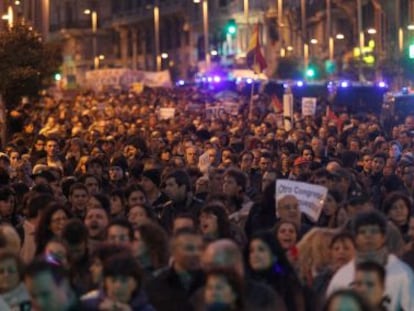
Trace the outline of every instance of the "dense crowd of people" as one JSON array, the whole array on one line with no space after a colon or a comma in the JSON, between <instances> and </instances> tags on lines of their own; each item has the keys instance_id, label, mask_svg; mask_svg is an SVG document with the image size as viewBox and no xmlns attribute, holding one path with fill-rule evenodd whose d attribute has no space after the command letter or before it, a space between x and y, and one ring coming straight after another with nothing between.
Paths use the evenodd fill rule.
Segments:
<instances>
[{"instance_id":1,"label":"dense crowd of people","mask_svg":"<svg viewBox=\"0 0 414 311\"><path fill-rule=\"evenodd\" d=\"M204 102L210 98L197 89L146 89L141 93L110 91L97 93L87 92L60 100L45 96L39 103L23 104L8 114L10 140L3 142L0 163L0 310L73 311L77 310L192 311L267 311L414 311L414 208L414 116L408 116L386 134L377 115L326 114L318 108L316 115L304 117L296 110L292 129L286 130L268 97L260 96L249 105L249 99L239 96L237 113L223 109L207 114ZM294 194L275 200L275 182L282 178L326 187L328 192L318 221L307 217ZM164 118L162 108L175 108L172 116Z\"/></svg>"}]
</instances>

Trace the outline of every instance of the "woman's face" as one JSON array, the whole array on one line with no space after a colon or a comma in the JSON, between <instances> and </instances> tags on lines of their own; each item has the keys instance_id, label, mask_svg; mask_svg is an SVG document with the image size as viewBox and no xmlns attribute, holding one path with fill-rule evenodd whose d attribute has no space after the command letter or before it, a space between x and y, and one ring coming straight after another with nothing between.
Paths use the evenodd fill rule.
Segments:
<instances>
[{"instance_id":1,"label":"woman's face","mask_svg":"<svg viewBox=\"0 0 414 311\"><path fill-rule=\"evenodd\" d=\"M218 227L217 216L211 213L202 213L200 216L200 229L203 235L216 235L218 232Z\"/></svg>"},{"instance_id":2,"label":"woman's face","mask_svg":"<svg viewBox=\"0 0 414 311\"><path fill-rule=\"evenodd\" d=\"M256 239L251 242L249 248L249 262L251 267L254 271L258 271L265 270L271 267L271 266L273 262L273 256L270 249L267 244L265 244L262 240Z\"/></svg>"},{"instance_id":3,"label":"woman's face","mask_svg":"<svg viewBox=\"0 0 414 311\"><path fill-rule=\"evenodd\" d=\"M406 204L404 200L400 199L399 199L393 203L388 213L388 217L395 223L398 225L402 225L406 224L408 219L409 213L409 209Z\"/></svg>"},{"instance_id":4,"label":"woman's face","mask_svg":"<svg viewBox=\"0 0 414 311\"><path fill-rule=\"evenodd\" d=\"M233 306L236 301L236 293L235 293L225 277L217 275L212 275L208 277L206 286L205 291L205 300L206 304L210 305L216 303L224 304L226 305Z\"/></svg>"},{"instance_id":5,"label":"woman's face","mask_svg":"<svg viewBox=\"0 0 414 311\"><path fill-rule=\"evenodd\" d=\"M17 264L15 260L13 258L10 258L0 261L0 293L4 293L13 289L19 285L20 281Z\"/></svg>"},{"instance_id":6,"label":"woman's face","mask_svg":"<svg viewBox=\"0 0 414 311\"><path fill-rule=\"evenodd\" d=\"M57 210L52 216L50 222L50 229L52 233L56 236L60 237L65 226L68 220L68 218L66 214L63 210Z\"/></svg>"},{"instance_id":7,"label":"woman's face","mask_svg":"<svg viewBox=\"0 0 414 311\"><path fill-rule=\"evenodd\" d=\"M352 241L348 239L343 239L345 240L339 240L334 243L331 248L331 254L332 262L335 268L339 268L347 263L354 257L355 253L355 249L354 245Z\"/></svg>"},{"instance_id":8,"label":"woman's face","mask_svg":"<svg viewBox=\"0 0 414 311\"><path fill-rule=\"evenodd\" d=\"M335 215L337 208L337 203L333 196L330 194L328 194L324 203L323 208L325 215L330 217Z\"/></svg>"},{"instance_id":9,"label":"woman's face","mask_svg":"<svg viewBox=\"0 0 414 311\"><path fill-rule=\"evenodd\" d=\"M128 217L128 221L133 225L139 225L145 222L150 220L146 211L142 206L138 205L136 205L129 210Z\"/></svg>"},{"instance_id":10,"label":"woman's face","mask_svg":"<svg viewBox=\"0 0 414 311\"><path fill-rule=\"evenodd\" d=\"M124 209L123 203L120 197L118 196L111 196L110 199L110 204L111 214L113 215L117 215L123 213Z\"/></svg>"},{"instance_id":11,"label":"woman's face","mask_svg":"<svg viewBox=\"0 0 414 311\"><path fill-rule=\"evenodd\" d=\"M328 311L362 311L362 310L358 303L352 298L348 296L336 296L332 301L329 306Z\"/></svg>"},{"instance_id":12,"label":"woman's face","mask_svg":"<svg viewBox=\"0 0 414 311\"><path fill-rule=\"evenodd\" d=\"M134 278L130 276L122 276L109 276L105 277L104 281L106 292L107 297L111 300L120 302L126 304L130 302L132 295L138 284Z\"/></svg>"},{"instance_id":13,"label":"woman's face","mask_svg":"<svg viewBox=\"0 0 414 311\"><path fill-rule=\"evenodd\" d=\"M295 228L293 224L289 223L283 223L279 228L277 232L277 238L279 242L283 249L287 250L294 246L296 244L297 240L297 233Z\"/></svg>"}]
</instances>

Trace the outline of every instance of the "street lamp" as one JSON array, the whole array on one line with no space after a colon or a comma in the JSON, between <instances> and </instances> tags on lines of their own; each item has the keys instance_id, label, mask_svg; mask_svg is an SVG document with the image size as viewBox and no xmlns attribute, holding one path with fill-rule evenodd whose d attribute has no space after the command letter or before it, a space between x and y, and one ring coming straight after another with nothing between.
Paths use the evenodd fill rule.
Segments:
<instances>
[{"instance_id":1,"label":"street lamp","mask_svg":"<svg viewBox=\"0 0 414 311\"><path fill-rule=\"evenodd\" d=\"M98 15L96 11L95 10L85 9L84 12L85 15L91 15L91 25L93 37L93 55L94 65L94 69L97 69L99 66L99 59L97 55L97 31L98 19Z\"/></svg>"},{"instance_id":2,"label":"street lamp","mask_svg":"<svg viewBox=\"0 0 414 311\"><path fill-rule=\"evenodd\" d=\"M210 62L209 41L209 28L208 7L208 0L202 0L203 23L204 41L205 61L206 65L206 70L207 72L210 66ZM200 3L201 1L201 0L193 0L193 3Z\"/></svg>"},{"instance_id":3,"label":"street lamp","mask_svg":"<svg viewBox=\"0 0 414 311\"><path fill-rule=\"evenodd\" d=\"M371 35L375 35L377 32L377 30L373 28L369 28L367 31L367 33Z\"/></svg>"},{"instance_id":4,"label":"street lamp","mask_svg":"<svg viewBox=\"0 0 414 311\"><path fill-rule=\"evenodd\" d=\"M168 53L162 53L161 56L162 59L167 59L169 57Z\"/></svg>"},{"instance_id":5,"label":"street lamp","mask_svg":"<svg viewBox=\"0 0 414 311\"><path fill-rule=\"evenodd\" d=\"M344 34L340 33L336 35L336 39L339 40L343 40L345 38Z\"/></svg>"},{"instance_id":6,"label":"street lamp","mask_svg":"<svg viewBox=\"0 0 414 311\"><path fill-rule=\"evenodd\" d=\"M7 20L8 26L10 30L13 27L14 17L13 7L8 5L7 14L2 15L2 20Z\"/></svg>"}]
</instances>

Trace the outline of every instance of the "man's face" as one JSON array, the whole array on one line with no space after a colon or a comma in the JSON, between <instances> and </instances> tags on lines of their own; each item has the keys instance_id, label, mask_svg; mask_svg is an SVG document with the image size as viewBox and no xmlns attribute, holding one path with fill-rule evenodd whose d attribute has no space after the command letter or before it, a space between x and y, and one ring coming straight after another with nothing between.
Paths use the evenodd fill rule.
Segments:
<instances>
[{"instance_id":1,"label":"man's face","mask_svg":"<svg viewBox=\"0 0 414 311\"><path fill-rule=\"evenodd\" d=\"M88 230L90 239L91 238L100 238L104 237L104 234L109 222L108 217L105 211L101 208L91 208L87 213L84 222Z\"/></svg>"},{"instance_id":2,"label":"man's face","mask_svg":"<svg viewBox=\"0 0 414 311\"><path fill-rule=\"evenodd\" d=\"M100 192L99 185L98 181L93 177L89 177L85 179L85 185L88 189L89 194L92 195L96 194Z\"/></svg>"},{"instance_id":3,"label":"man's face","mask_svg":"<svg viewBox=\"0 0 414 311\"><path fill-rule=\"evenodd\" d=\"M101 165L97 163L90 163L87 168L87 173L90 174L95 175L101 177L103 173L103 169Z\"/></svg>"},{"instance_id":4,"label":"man's face","mask_svg":"<svg viewBox=\"0 0 414 311\"><path fill-rule=\"evenodd\" d=\"M107 238L107 242L112 243L119 245L123 245L129 247L131 243L131 241L128 228L122 226L116 225L112 225L112 226L108 228Z\"/></svg>"},{"instance_id":5,"label":"man's face","mask_svg":"<svg viewBox=\"0 0 414 311\"><path fill-rule=\"evenodd\" d=\"M355 241L358 250L364 252L371 252L379 250L384 245L385 241L385 236L381 231L379 225L365 225L358 228Z\"/></svg>"},{"instance_id":6,"label":"man's face","mask_svg":"<svg viewBox=\"0 0 414 311\"><path fill-rule=\"evenodd\" d=\"M364 155L362 161L363 161L362 165L364 173L365 172L370 172L372 167L372 157L369 155Z\"/></svg>"},{"instance_id":7,"label":"man's face","mask_svg":"<svg viewBox=\"0 0 414 311\"><path fill-rule=\"evenodd\" d=\"M240 166L242 171L250 170L252 166L253 162L253 156L250 154L244 154L241 160Z\"/></svg>"},{"instance_id":8,"label":"man's face","mask_svg":"<svg viewBox=\"0 0 414 311\"><path fill-rule=\"evenodd\" d=\"M45 148L45 142L42 140L38 139L38 141L37 139L34 145L35 150L38 151L43 151Z\"/></svg>"},{"instance_id":9,"label":"man's face","mask_svg":"<svg viewBox=\"0 0 414 311\"><path fill-rule=\"evenodd\" d=\"M414 180L414 166L406 166L402 168L402 179L405 185L410 188L413 186Z\"/></svg>"},{"instance_id":10,"label":"man's face","mask_svg":"<svg viewBox=\"0 0 414 311\"><path fill-rule=\"evenodd\" d=\"M180 186L176 183L175 178L170 178L166 180L165 185L165 192L170 199L175 202L179 202L183 200L186 196L185 189L186 191L186 187L187 186L183 185Z\"/></svg>"},{"instance_id":11,"label":"man's face","mask_svg":"<svg viewBox=\"0 0 414 311\"><path fill-rule=\"evenodd\" d=\"M288 195L278 201L277 204L277 217L281 219L282 220L292 221L292 222L296 223L301 220L300 219L301 213L299 207L299 203L295 196L289 195Z\"/></svg>"},{"instance_id":12,"label":"man's face","mask_svg":"<svg viewBox=\"0 0 414 311\"><path fill-rule=\"evenodd\" d=\"M173 252L174 264L180 268L186 271L192 271L197 270L200 266L200 258L203 244L201 236L197 235L189 234L185 234L177 238L174 244Z\"/></svg>"},{"instance_id":13,"label":"man's face","mask_svg":"<svg viewBox=\"0 0 414 311\"><path fill-rule=\"evenodd\" d=\"M48 140L50 141L47 141L45 149L48 157L56 157L58 154L59 150L59 146L57 142L52 140Z\"/></svg>"},{"instance_id":14,"label":"man's face","mask_svg":"<svg viewBox=\"0 0 414 311\"><path fill-rule=\"evenodd\" d=\"M111 181L115 181L115 182L123 179L124 174L122 168L118 166L111 166L109 169L109 177Z\"/></svg>"},{"instance_id":15,"label":"man's face","mask_svg":"<svg viewBox=\"0 0 414 311\"><path fill-rule=\"evenodd\" d=\"M353 289L358 292L361 296L366 298L373 306L378 306L380 305L384 295L384 287L381 281L379 276L377 272L371 271L364 271L358 270L355 274L354 282L352 284Z\"/></svg>"},{"instance_id":16,"label":"man's face","mask_svg":"<svg viewBox=\"0 0 414 311\"><path fill-rule=\"evenodd\" d=\"M190 147L186 149L186 154L185 152L186 157L186 161L188 165L196 165L198 160L197 155L197 151L195 147Z\"/></svg>"},{"instance_id":17,"label":"man's face","mask_svg":"<svg viewBox=\"0 0 414 311\"><path fill-rule=\"evenodd\" d=\"M223 193L230 196L239 196L241 191L241 187L239 186L234 178L228 175L225 175L224 177L223 188Z\"/></svg>"},{"instance_id":18,"label":"man's face","mask_svg":"<svg viewBox=\"0 0 414 311\"><path fill-rule=\"evenodd\" d=\"M259 167L262 172L264 172L271 169L272 163L271 158L261 157L259 161Z\"/></svg>"},{"instance_id":19,"label":"man's face","mask_svg":"<svg viewBox=\"0 0 414 311\"><path fill-rule=\"evenodd\" d=\"M374 173L374 174L382 172L383 169L385 165L385 160L383 158L379 157L375 157L372 162L372 173Z\"/></svg>"},{"instance_id":20,"label":"man's face","mask_svg":"<svg viewBox=\"0 0 414 311\"><path fill-rule=\"evenodd\" d=\"M71 302L69 295L70 290L69 285L67 280L62 280L61 284L57 284L50 273L51 272L41 272L32 278L28 276L25 280L25 284L32 298L32 302L34 310L41 311L58 311L65 310L69 307Z\"/></svg>"},{"instance_id":21,"label":"man's face","mask_svg":"<svg viewBox=\"0 0 414 311\"><path fill-rule=\"evenodd\" d=\"M73 208L77 210L81 210L84 211L88 202L89 196L86 190L82 189L75 189L72 193L70 197L70 201L71 203Z\"/></svg>"}]
</instances>

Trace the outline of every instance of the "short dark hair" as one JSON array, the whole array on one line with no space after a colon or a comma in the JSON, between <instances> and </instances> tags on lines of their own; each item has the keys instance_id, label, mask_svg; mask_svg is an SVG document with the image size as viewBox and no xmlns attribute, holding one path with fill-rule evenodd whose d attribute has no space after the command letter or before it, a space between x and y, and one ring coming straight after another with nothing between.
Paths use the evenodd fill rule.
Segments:
<instances>
[{"instance_id":1,"label":"short dark hair","mask_svg":"<svg viewBox=\"0 0 414 311\"><path fill-rule=\"evenodd\" d=\"M385 286L385 282L386 272L384 266L376 262L370 261L364 261L366 262L361 262L356 265L356 271L371 272L373 272L377 274L381 283L382 286Z\"/></svg>"},{"instance_id":2,"label":"short dark hair","mask_svg":"<svg viewBox=\"0 0 414 311\"><path fill-rule=\"evenodd\" d=\"M353 222L353 231L354 235L357 235L359 229L363 226L372 226L370 225L378 226L382 234L385 235L387 226L387 221L385 217L380 213L374 210L375 211L364 212L356 215Z\"/></svg>"},{"instance_id":3,"label":"short dark hair","mask_svg":"<svg viewBox=\"0 0 414 311\"><path fill-rule=\"evenodd\" d=\"M45 193L42 193L38 194L34 194L33 196L29 197L26 203L26 215L29 219L36 218L38 215L40 211L45 210L50 203L54 201L54 197L52 195Z\"/></svg>"},{"instance_id":4,"label":"short dark hair","mask_svg":"<svg viewBox=\"0 0 414 311\"><path fill-rule=\"evenodd\" d=\"M131 242L134 238L134 230L131 224L126 219L122 218L116 218L118 219L113 219L109 224L106 231L108 232L111 227L114 226L119 226L127 229L128 231L128 236Z\"/></svg>"},{"instance_id":5,"label":"short dark hair","mask_svg":"<svg viewBox=\"0 0 414 311\"><path fill-rule=\"evenodd\" d=\"M128 199L132 193L137 191L142 193L146 196L145 190L138 184L131 184L126 188L124 192L126 200L127 199L128 201Z\"/></svg>"},{"instance_id":6,"label":"short dark hair","mask_svg":"<svg viewBox=\"0 0 414 311\"><path fill-rule=\"evenodd\" d=\"M344 232L336 233L338 234L334 235L329 245L330 248L332 248L334 244L338 242L342 242L346 240L352 241L350 242L355 246L354 236L349 232L345 231Z\"/></svg>"},{"instance_id":7,"label":"short dark hair","mask_svg":"<svg viewBox=\"0 0 414 311\"><path fill-rule=\"evenodd\" d=\"M241 191L244 192L245 192L247 185L247 179L246 175L242 171L238 169L231 168L227 170L226 171L224 175L230 177L234 179L237 185L241 187Z\"/></svg>"},{"instance_id":8,"label":"short dark hair","mask_svg":"<svg viewBox=\"0 0 414 311\"><path fill-rule=\"evenodd\" d=\"M136 259L131 255L127 253L120 253L109 257L104 263L103 272L103 277L113 277L118 276L131 277L137 282L137 287L134 292L137 292L142 286L142 282L143 276L142 271Z\"/></svg>"},{"instance_id":9,"label":"short dark hair","mask_svg":"<svg viewBox=\"0 0 414 311\"><path fill-rule=\"evenodd\" d=\"M83 190L87 192L87 194L88 192L89 194L88 189L84 184L80 182L77 182L73 184L70 187L69 192L69 196L71 196L74 192L76 190Z\"/></svg>"},{"instance_id":10,"label":"short dark hair","mask_svg":"<svg viewBox=\"0 0 414 311\"><path fill-rule=\"evenodd\" d=\"M88 229L80 219L75 218L70 220L69 220L65 226L62 232L62 238L70 245L76 245L83 242L87 241L88 235Z\"/></svg>"},{"instance_id":11,"label":"short dark hair","mask_svg":"<svg viewBox=\"0 0 414 311\"><path fill-rule=\"evenodd\" d=\"M171 178L173 178L178 186L180 187L185 184L186 190L188 192L192 191L191 182L190 176L189 175L185 170L179 169L171 172L165 177L165 181Z\"/></svg>"},{"instance_id":12,"label":"short dark hair","mask_svg":"<svg viewBox=\"0 0 414 311\"><path fill-rule=\"evenodd\" d=\"M7 186L2 186L4 187L0 187L0 201L7 201L10 197L15 195L15 193L12 188Z\"/></svg>"}]
</instances>

